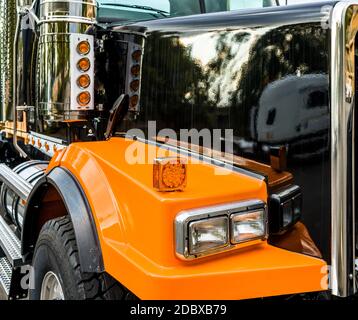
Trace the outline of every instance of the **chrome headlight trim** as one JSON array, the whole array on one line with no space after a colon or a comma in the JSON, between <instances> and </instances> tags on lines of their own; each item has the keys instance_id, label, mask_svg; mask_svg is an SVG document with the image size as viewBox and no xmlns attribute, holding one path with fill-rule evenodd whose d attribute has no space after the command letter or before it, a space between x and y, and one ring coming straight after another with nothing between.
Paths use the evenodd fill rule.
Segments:
<instances>
[{"instance_id":1,"label":"chrome headlight trim","mask_svg":"<svg viewBox=\"0 0 358 320\"><path fill-rule=\"evenodd\" d=\"M176 256L182 260L191 260L227 251L251 244L259 243L263 240L267 239L268 232L267 221L267 208L266 203L261 200L255 200L251 200L231 203L182 211L176 217L174 223L175 248ZM217 249L194 255L189 253L189 223L191 222L221 216L227 216L229 220L228 227L228 236L229 242L227 246ZM249 212L258 210L259 209L264 210L265 220L265 235L262 237L237 244L233 244L230 242L231 236L231 219L230 221L232 215L242 212Z\"/></svg>"}]
</instances>

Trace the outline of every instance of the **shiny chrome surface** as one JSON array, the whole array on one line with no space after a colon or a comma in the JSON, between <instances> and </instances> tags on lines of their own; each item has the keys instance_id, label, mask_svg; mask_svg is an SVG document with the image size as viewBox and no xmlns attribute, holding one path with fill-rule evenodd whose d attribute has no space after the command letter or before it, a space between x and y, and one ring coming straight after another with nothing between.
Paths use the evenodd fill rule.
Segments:
<instances>
[{"instance_id":1,"label":"shiny chrome surface","mask_svg":"<svg viewBox=\"0 0 358 320\"><path fill-rule=\"evenodd\" d=\"M25 144L31 145L35 148L39 150L43 153L51 157L54 155L56 151L59 151L66 147L65 143L64 141L60 139L54 138L48 135L44 135L34 132L30 131L25 140Z\"/></svg>"},{"instance_id":2,"label":"shiny chrome surface","mask_svg":"<svg viewBox=\"0 0 358 320\"><path fill-rule=\"evenodd\" d=\"M38 58L37 95L37 104L41 121L40 128L40 133L46 134L51 131L52 132L63 130L63 126L60 122L68 120L84 120L88 119L88 110L79 110L72 105L73 96L77 93L73 91L73 78L72 74L74 69L71 65L71 59L73 55L71 44L71 40L75 34L81 35L86 34L86 37L93 38L88 31L92 24L96 22L96 4L94 0L82 1L67 1L43 0L40 4L40 34L38 54Z\"/></svg>"},{"instance_id":3,"label":"shiny chrome surface","mask_svg":"<svg viewBox=\"0 0 358 320\"><path fill-rule=\"evenodd\" d=\"M40 296L40 300L65 300L63 290L60 281L58 277L54 272L50 271L45 274L45 275L42 283Z\"/></svg>"},{"instance_id":4,"label":"shiny chrome surface","mask_svg":"<svg viewBox=\"0 0 358 320\"><path fill-rule=\"evenodd\" d=\"M344 297L356 292L354 259L355 255L354 225L355 201L355 187L354 157L355 148L354 133L354 118L356 112L355 107L355 78L356 74L355 57L355 45L358 26L358 1L337 3L332 13L331 74L331 146L331 185L332 195L331 199L332 213L332 231L331 244L332 248L331 265L331 288L334 295Z\"/></svg>"},{"instance_id":5,"label":"shiny chrome surface","mask_svg":"<svg viewBox=\"0 0 358 320\"><path fill-rule=\"evenodd\" d=\"M32 185L25 180L4 164L0 164L0 180L12 190L22 199L26 201L32 189Z\"/></svg>"},{"instance_id":6,"label":"shiny chrome surface","mask_svg":"<svg viewBox=\"0 0 358 320\"><path fill-rule=\"evenodd\" d=\"M5 183L1 186L0 193L0 204L3 209L3 214L12 220L13 224L17 226L21 231L23 223L25 208L27 198L22 198L26 195L21 196L12 185L7 184L9 183ZM13 179L17 178L18 183L26 187L26 194L30 192L37 181L43 177L48 166L48 162L34 160L25 162L16 167L10 172Z\"/></svg>"},{"instance_id":7,"label":"shiny chrome surface","mask_svg":"<svg viewBox=\"0 0 358 320\"><path fill-rule=\"evenodd\" d=\"M11 120L13 116L13 92L12 94L13 86L13 46L16 24L16 0L8 0L6 1L2 0L0 8L0 79L0 95L1 113L0 120L4 121L7 120Z\"/></svg>"},{"instance_id":8,"label":"shiny chrome surface","mask_svg":"<svg viewBox=\"0 0 358 320\"><path fill-rule=\"evenodd\" d=\"M90 35L75 34L71 34L70 39L70 78L71 92L70 111L78 111L82 110L86 111L90 110L94 110L94 48L94 37ZM77 51L77 45L82 41L87 41L90 45L90 50L85 54L79 54ZM78 95L85 91L90 92L90 99L88 103L82 106L78 102ZM81 88L78 84L78 78L82 75L86 75L89 77L90 81L89 85L85 88ZM89 59L90 63L87 70L83 71L79 69L77 64L82 58Z\"/></svg>"},{"instance_id":9,"label":"shiny chrome surface","mask_svg":"<svg viewBox=\"0 0 358 320\"><path fill-rule=\"evenodd\" d=\"M13 52L16 53L16 54L13 55L13 87L12 91L13 99L13 110L12 114L14 115L13 118L13 144L15 148L19 153L21 157L26 158L27 156L26 152L18 145L17 138L18 140L17 133L17 120L18 122L17 107L18 103L17 98L17 64L17 51L19 35L21 19L20 20L21 15L21 11L19 8L17 11L16 24L15 33L13 43Z\"/></svg>"},{"instance_id":10,"label":"shiny chrome surface","mask_svg":"<svg viewBox=\"0 0 358 320\"><path fill-rule=\"evenodd\" d=\"M70 0L40 0L40 23L49 22L70 22L92 24L96 22L96 0L78 0L74 1Z\"/></svg>"},{"instance_id":11,"label":"shiny chrome surface","mask_svg":"<svg viewBox=\"0 0 358 320\"><path fill-rule=\"evenodd\" d=\"M39 59L38 66L39 71L38 76L37 83L42 84L37 86L38 94L38 107L40 116L45 116L45 119L51 121L60 121L67 117L64 115L70 111L70 99L71 95L70 80L70 59L69 34L41 34L39 44L38 55ZM67 115L69 119L71 117Z\"/></svg>"},{"instance_id":12,"label":"shiny chrome surface","mask_svg":"<svg viewBox=\"0 0 358 320\"><path fill-rule=\"evenodd\" d=\"M0 216L0 245L1 249L5 254L11 265L17 267L22 264L21 245L20 239L16 236L14 232L3 218L4 217Z\"/></svg>"},{"instance_id":13,"label":"shiny chrome surface","mask_svg":"<svg viewBox=\"0 0 358 320\"><path fill-rule=\"evenodd\" d=\"M0 285L3 289L6 295L8 296L10 292L11 281L12 273L12 267L10 263L6 257L2 257L1 259L0 257Z\"/></svg>"},{"instance_id":14,"label":"shiny chrome surface","mask_svg":"<svg viewBox=\"0 0 358 320\"><path fill-rule=\"evenodd\" d=\"M241 212L249 212L262 209L266 212L266 204L259 200L251 200L242 202L232 203L204 208L200 208L181 212L176 216L174 224L175 232L176 256L183 260L191 260L206 256L212 255L217 253L236 249L247 245L259 243L266 238L267 234L261 239L252 240L242 243L234 245L230 243L226 246L220 248L209 252L194 255L189 253L188 226L190 222L198 220L223 216L227 216L228 218L233 214ZM228 224L228 234L230 228ZM267 215L266 217L266 224L267 222ZM266 227L266 234L267 232L267 225Z\"/></svg>"}]
</instances>

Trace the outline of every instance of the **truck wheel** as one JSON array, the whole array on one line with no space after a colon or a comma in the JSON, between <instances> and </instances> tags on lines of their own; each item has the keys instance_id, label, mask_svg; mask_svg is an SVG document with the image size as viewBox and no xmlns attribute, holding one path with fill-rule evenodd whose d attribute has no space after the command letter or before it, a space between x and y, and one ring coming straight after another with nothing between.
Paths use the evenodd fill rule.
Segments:
<instances>
[{"instance_id":1,"label":"truck wheel","mask_svg":"<svg viewBox=\"0 0 358 320\"><path fill-rule=\"evenodd\" d=\"M74 233L72 223L69 217L61 217L46 222L42 228L36 244L32 265L34 278L29 293L29 300L84 300L88 299L115 300L130 298L131 294L124 287L106 273L82 273L81 271L77 247Z\"/></svg>"}]
</instances>

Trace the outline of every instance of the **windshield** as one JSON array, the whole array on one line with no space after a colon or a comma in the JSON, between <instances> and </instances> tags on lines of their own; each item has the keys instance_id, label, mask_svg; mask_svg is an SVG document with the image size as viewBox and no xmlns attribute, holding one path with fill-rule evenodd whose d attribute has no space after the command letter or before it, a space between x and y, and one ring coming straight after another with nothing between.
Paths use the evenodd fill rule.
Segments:
<instances>
[{"instance_id":1,"label":"windshield","mask_svg":"<svg viewBox=\"0 0 358 320\"><path fill-rule=\"evenodd\" d=\"M99 4L98 17L99 22L105 22L109 23L114 22L123 22L144 20L157 19L168 17L172 17L215 12L235 10L250 8L258 8L276 5L276 0L99 0L98 3Z\"/></svg>"}]
</instances>

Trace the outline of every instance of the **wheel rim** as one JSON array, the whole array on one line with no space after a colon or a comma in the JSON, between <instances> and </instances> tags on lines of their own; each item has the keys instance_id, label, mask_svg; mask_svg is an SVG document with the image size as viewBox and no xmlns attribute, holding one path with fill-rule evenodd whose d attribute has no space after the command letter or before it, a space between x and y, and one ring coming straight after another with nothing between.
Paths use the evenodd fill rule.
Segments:
<instances>
[{"instance_id":1,"label":"wheel rim","mask_svg":"<svg viewBox=\"0 0 358 320\"><path fill-rule=\"evenodd\" d=\"M64 296L62 287L60 282L59 279L56 274L51 271L47 272L43 280L41 288L41 294L40 299L43 300L64 300Z\"/></svg>"}]
</instances>

